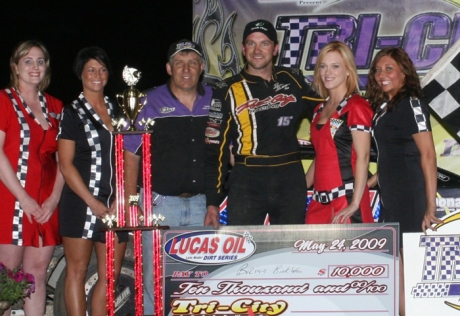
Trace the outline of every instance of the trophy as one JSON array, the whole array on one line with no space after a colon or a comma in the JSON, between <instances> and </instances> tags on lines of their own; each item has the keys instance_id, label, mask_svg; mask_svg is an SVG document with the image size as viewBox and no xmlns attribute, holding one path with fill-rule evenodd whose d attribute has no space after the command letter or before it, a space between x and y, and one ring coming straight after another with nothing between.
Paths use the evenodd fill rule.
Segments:
<instances>
[{"instance_id":1,"label":"trophy","mask_svg":"<svg viewBox=\"0 0 460 316\"><path fill-rule=\"evenodd\" d=\"M139 113L147 102L146 95L142 93L134 87L137 83L141 77L141 72L136 69L125 66L122 73L123 79L129 87L129 89L127 89L121 94L116 94L117 101L130 123L128 131L137 131L135 124L136 119ZM141 98L144 98L143 102L141 102Z\"/></svg>"},{"instance_id":2,"label":"trophy","mask_svg":"<svg viewBox=\"0 0 460 316\"><path fill-rule=\"evenodd\" d=\"M161 236L160 231L170 227L158 225L158 222L164 220L164 216L152 214L151 158L150 151L152 130L148 129L155 121L151 118L144 118L137 123L145 129L140 131L135 126L137 117L147 101L147 96L134 87L140 78L142 73L136 69L125 66L123 72L123 78L130 88L121 93L116 95L117 100L130 124L128 130L122 130L126 124L125 118L113 119L115 147L115 181L117 205L117 215L107 215L104 221L108 227L106 234L107 246L107 281L106 285L107 301L107 316L115 316L115 300L114 256L115 242L114 231L133 231L134 239L134 256L135 260L134 271L136 289L134 299L136 308L135 315L142 315L143 294L142 259L142 230L153 230L152 239L154 255L152 264L156 269L154 275L155 303L157 315L162 314L162 279ZM124 158L124 136L129 134L140 134L142 138L142 170L144 186L143 203L144 219L138 216L139 204L139 195L129 196L129 212L125 212ZM129 215L129 224L125 215ZM140 221L144 221L142 227ZM116 221L116 227L113 226Z\"/></svg>"}]
</instances>

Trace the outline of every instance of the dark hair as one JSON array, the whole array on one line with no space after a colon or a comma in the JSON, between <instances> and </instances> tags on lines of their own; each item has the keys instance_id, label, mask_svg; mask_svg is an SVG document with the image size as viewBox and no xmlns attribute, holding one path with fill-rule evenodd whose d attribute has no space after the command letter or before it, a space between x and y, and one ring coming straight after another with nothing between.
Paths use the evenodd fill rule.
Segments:
<instances>
[{"instance_id":1,"label":"dark hair","mask_svg":"<svg viewBox=\"0 0 460 316\"><path fill-rule=\"evenodd\" d=\"M46 71L43 79L38 85L38 91L44 91L49 85L51 77L50 64L50 57L48 52L45 46L40 42L36 40L28 40L20 43L14 48L9 62L10 66L10 78L9 87L19 88L19 77L16 71L16 67L18 64L20 59L27 55L33 47L39 48L43 53L46 67Z\"/></svg>"},{"instance_id":2,"label":"dark hair","mask_svg":"<svg viewBox=\"0 0 460 316\"><path fill-rule=\"evenodd\" d=\"M375 79L376 67L379 60L384 56L388 56L394 60L404 75L405 75L403 85L397 93L388 103L387 110L390 110L398 104L401 99L408 97L422 98L422 90L419 77L412 61L408 55L402 48L393 47L384 49L377 53L370 67L366 89L366 97L369 101L374 111L378 109L382 103L388 101L388 95L382 89Z\"/></svg>"},{"instance_id":3,"label":"dark hair","mask_svg":"<svg viewBox=\"0 0 460 316\"><path fill-rule=\"evenodd\" d=\"M81 49L78 53L74 62L73 70L79 79L81 79L81 75L84 67L87 62L92 59L96 60L107 68L109 75L111 74L111 67L110 62L106 53L102 48L97 47L93 46L94 47L88 47Z\"/></svg>"}]
</instances>

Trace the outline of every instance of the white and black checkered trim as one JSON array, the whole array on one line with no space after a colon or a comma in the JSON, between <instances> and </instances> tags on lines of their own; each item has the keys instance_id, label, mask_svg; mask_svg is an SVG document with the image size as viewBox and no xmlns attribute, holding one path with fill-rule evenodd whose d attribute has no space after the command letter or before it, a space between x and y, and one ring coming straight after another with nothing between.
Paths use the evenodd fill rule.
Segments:
<instances>
[{"instance_id":1,"label":"white and black checkered trim","mask_svg":"<svg viewBox=\"0 0 460 316\"><path fill-rule=\"evenodd\" d=\"M351 125L350 128L351 131L359 131L369 133L371 133L372 129L370 126L358 125Z\"/></svg>"},{"instance_id":2,"label":"white and black checkered trim","mask_svg":"<svg viewBox=\"0 0 460 316\"><path fill-rule=\"evenodd\" d=\"M410 102L412 109L414 113L414 118L417 124L417 125L419 132L424 132L429 131L427 127L427 120L422 110L420 102L417 98L412 98L411 96Z\"/></svg>"},{"instance_id":3,"label":"white and black checkered trim","mask_svg":"<svg viewBox=\"0 0 460 316\"><path fill-rule=\"evenodd\" d=\"M353 94L343 99L337 107L336 110L336 112L337 110L339 117L343 109L346 105L348 101L353 95ZM330 97L326 98L325 102L323 102L316 112L315 112L313 116L312 121L315 119L316 115L319 115L322 111L324 108L326 102L329 98Z\"/></svg>"},{"instance_id":4,"label":"white and black checkered trim","mask_svg":"<svg viewBox=\"0 0 460 316\"><path fill-rule=\"evenodd\" d=\"M94 125L91 121L87 114L88 113L96 120L100 122L104 126L103 121L84 97L82 92L78 98L81 101L76 100L72 103L72 107L76 110L81 120L85 123L84 127L87 138L87 140L91 150L91 170L89 186L88 187L91 193L95 196L99 195L99 190L102 173L102 168L101 145L99 135ZM86 214L86 218L82 238L87 239L92 238L96 221L96 217L91 210L90 207L87 207ZM109 115L112 115L113 111L113 106L106 96L105 101L108 108ZM80 105L84 105L85 109Z\"/></svg>"},{"instance_id":5,"label":"white and black checkered trim","mask_svg":"<svg viewBox=\"0 0 460 316\"><path fill-rule=\"evenodd\" d=\"M372 128L370 126L358 125L352 125L350 126L349 127L350 131L360 131L370 133L372 132ZM337 111L339 116L340 116L342 111L348 102L348 101L354 94L351 95L343 99L339 105L337 107L336 111ZM320 107L317 112L315 112L312 120L314 120L316 116L320 114L324 108L325 104L324 102ZM329 99L327 97L326 101Z\"/></svg>"},{"instance_id":6,"label":"white and black checkered trim","mask_svg":"<svg viewBox=\"0 0 460 316\"><path fill-rule=\"evenodd\" d=\"M29 147L30 141L30 129L23 112L13 95L12 91L8 88L4 90L8 95L17 114L20 129L19 152L16 175L22 187L25 187L28 168ZM15 209L13 219L12 240L12 244L22 246L23 242L22 234L23 230L23 219L24 213L17 199L15 202ZM48 118L48 114L45 96L39 91L39 100L41 105L41 109L49 126L51 124ZM13 89L18 96L26 111L31 118L33 118L36 123L40 125L40 123L34 115L22 97L17 90L13 88Z\"/></svg>"},{"instance_id":7,"label":"white and black checkered trim","mask_svg":"<svg viewBox=\"0 0 460 316\"><path fill-rule=\"evenodd\" d=\"M346 184L328 191L318 191L314 190L313 192L312 199L323 204L328 204L333 200L346 195L352 194L354 189L354 184L352 183L346 183Z\"/></svg>"}]
</instances>

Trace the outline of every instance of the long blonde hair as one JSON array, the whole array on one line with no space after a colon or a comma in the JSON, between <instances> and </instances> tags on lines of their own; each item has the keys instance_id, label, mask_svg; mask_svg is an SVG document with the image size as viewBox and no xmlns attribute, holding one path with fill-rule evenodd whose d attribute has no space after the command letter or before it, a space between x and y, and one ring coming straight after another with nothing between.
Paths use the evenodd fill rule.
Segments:
<instances>
[{"instance_id":1,"label":"long blonde hair","mask_svg":"<svg viewBox=\"0 0 460 316\"><path fill-rule=\"evenodd\" d=\"M350 95L359 91L358 77L356 65L354 56L351 50L345 43L338 41L332 41L324 46L320 51L318 56L314 70L314 75L313 84L316 90L320 95L321 97L325 98L329 97L329 93L321 79L319 68L327 53L332 52L338 52L344 61L344 64L349 73L346 80L347 91L346 96Z\"/></svg>"}]
</instances>

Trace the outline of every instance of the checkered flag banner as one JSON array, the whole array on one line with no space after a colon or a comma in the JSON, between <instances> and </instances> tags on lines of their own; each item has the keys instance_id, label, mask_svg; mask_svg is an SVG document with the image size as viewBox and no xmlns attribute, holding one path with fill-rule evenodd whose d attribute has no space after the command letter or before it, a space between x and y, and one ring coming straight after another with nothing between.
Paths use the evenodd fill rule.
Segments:
<instances>
[{"instance_id":1,"label":"checkered flag banner","mask_svg":"<svg viewBox=\"0 0 460 316\"><path fill-rule=\"evenodd\" d=\"M453 45L424 77L421 83L425 97L431 108L441 119L447 130L448 130L460 141L460 40Z\"/></svg>"}]
</instances>

